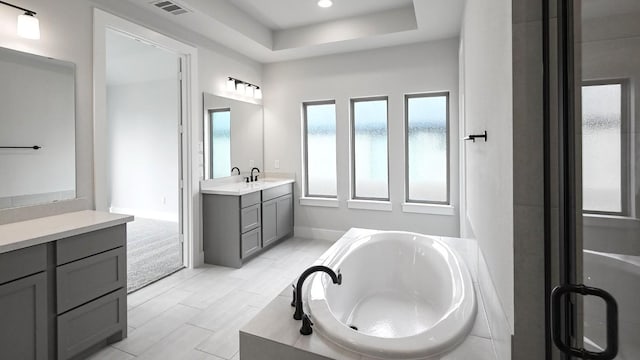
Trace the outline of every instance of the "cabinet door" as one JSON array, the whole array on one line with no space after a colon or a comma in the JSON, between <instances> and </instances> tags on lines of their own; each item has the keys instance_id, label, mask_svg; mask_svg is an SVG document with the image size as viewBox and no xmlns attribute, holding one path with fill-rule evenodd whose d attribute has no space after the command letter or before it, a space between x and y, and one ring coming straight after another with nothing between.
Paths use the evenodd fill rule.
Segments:
<instances>
[{"instance_id":1,"label":"cabinet door","mask_svg":"<svg viewBox=\"0 0 640 360\"><path fill-rule=\"evenodd\" d=\"M0 286L0 357L4 359L47 359L47 280L46 273L42 272Z\"/></svg>"},{"instance_id":2,"label":"cabinet door","mask_svg":"<svg viewBox=\"0 0 640 360\"><path fill-rule=\"evenodd\" d=\"M260 250L261 246L261 232L259 228L241 235L241 258L245 258L251 255Z\"/></svg>"},{"instance_id":3,"label":"cabinet door","mask_svg":"<svg viewBox=\"0 0 640 360\"><path fill-rule=\"evenodd\" d=\"M293 231L293 210L292 195L287 195L281 197L277 199L276 209L277 223L276 227L277 231L277 239L280 239L292 233Z\"/></svg>"},{"instance_id":4,"label":"cabinet door","mask_svg":"<svg viewBox=\"0 0 640 360\"><path fill-rule=\"evenodd\" d=\"M277 238L277 200L273 200L262 203L262 235L263 247L278 239Z\"/></svg>"},{"instance_id":5,"label":"cabinet door","mask_svg":"<svg viewBox=\"0 0 640 360\"><path fill-rule=\"evenodd\" d=\"M261 207L260 203L255 205L241 209L241 233L245 233L261 226L261 213L260 209Z\"/></svg>"}]
</instances>

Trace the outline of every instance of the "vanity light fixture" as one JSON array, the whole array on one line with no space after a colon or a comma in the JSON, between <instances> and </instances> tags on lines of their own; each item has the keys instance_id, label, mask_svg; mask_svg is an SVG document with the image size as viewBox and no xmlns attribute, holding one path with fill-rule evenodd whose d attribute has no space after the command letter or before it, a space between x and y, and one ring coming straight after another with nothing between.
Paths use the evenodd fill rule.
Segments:
<instances>
[{"instance_id":1,"label":"vanity light fixture","mask_svg":"<svg viewBox=\"0 0 640 360\"><path fill-rule=\"evenodd\" d=\"M24 14L18 16L17 27L17 34L22 37L36 40L40 39L40 33L39 20L35 16L36 12L2 1L0 1L0 5L1 4L23 11L24 11Z\"/></svg>"},{"instance_id":2,"label":"vanity light fixture","mask_svg":"<svg viewBox=\"0 0 640 360\"><path fill-rule=\"evenodd\" d=\"M332 6L333 5L333 1L331 0L319 0L317 3L318 6L322 8L328 8Z\"/></svg>"},{"instance_id":3,"label":"vanity light fixture","mask_svg":"<svg viewBox=\"0 0 640 360\"><path fill-rule=\"evenodd\" d=\"M226 87L227 91L236 93L236 94L254 98L257 99L262 99L262 92L259 86L240 80L230 77L226 81Z\"/></svg>"}]
</instances>

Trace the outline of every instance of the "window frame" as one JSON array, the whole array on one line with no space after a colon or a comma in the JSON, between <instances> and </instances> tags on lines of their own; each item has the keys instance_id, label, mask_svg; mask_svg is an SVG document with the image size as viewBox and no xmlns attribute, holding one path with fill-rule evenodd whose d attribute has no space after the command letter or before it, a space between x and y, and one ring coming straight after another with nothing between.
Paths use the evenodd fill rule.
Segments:
<instances>
[{"instance_id":1,"label":"window frame","mask_svg":"<svg viewBox=\"0 0 640 360\"><path fill-rule=\"evenodd\" d=\"M405 164L405 199L406 203L415 204L446 205L451 205L451 153L450 149L451 145L450 136L450 91L440 91L438 92L429 92L409 94L404 94L404 148L405 154L404 158ZM446 162L447 166L446 175L446 201L414 200L410 198L409 186L410 182L409 171L409 100L413 98L442 97L446 97Z\"/></svg>"},{"instance_id":2,"label":"window frame","mask_svg":"<svg viewBox=\"0 0 640 360\"><path fill-rule=\"evenodd\" d=\"M593 210L585 210L582 203L582 214L614 216L629 216L631 213L631 207L632 203L629 198L632 184L631 179L631 151L630 147L632 143L630 128L631 123L630 92L629 79L625 78L613 78L609 79L586 80L582 81L580 89L580 95L584 87L591 86L616 85L620 85L621 89L621 115L620 138L621 144L620 148L621 160L621 211L617 212ZM583 114L581 108L580 121L580 165L582 162L582 138ZM581 182L584 174L581 167ZM581 183L581 194L585 193Z\"/></svg>"},{"instance_id":3,"label":"window frame","mask_svg":"<svg viewBox=\"0 0 640 360\"><path fill-rule=\"evenodd\" d=\"M351 193L350 199L353 200L376 201L390 201L390 173L389 169L390 161L389 144L390 146L389 135L389 96L373 96L367 97L350 98L350 147ZM386 102L386 140L387 162L387 198L371 197L360 197L356 196L356 171L355 134L355 103L359 102L380 101L383 100Z\"/></svg>"},{"instance_id":4,"label":"window frame","mask_svg":"<svg viewBox=\"0 0 640 360\"><path fill-rule=\"evenodd\" d=\"M302 129L303 164L304 179L303 192L305 198L338 199L337 182L338 182L337 177L338 155L337 150L338 141L337 136L337 121L336 100L318 100L316 101L307 101L302 103L303 120ZM334 105L334 114L336 131L335 135L336 143L336 157L335 161L336 171L336 176L335 180L336 184L336 195L318 195L309 193L308 148L308 128L307 124L308 120L307 115L307 106L316 106L317 105Z\"/></svg>"},{"instance_id":5,"label":"window frame","mask_svg":"<svg viewBox=\"0 0 640 360\"><path fill-rule=\"evenodd\" d=\"M214 113L229 112L230 123L231 121L231 107L223 108L208 109L208 117L207 121L208 125L208 132L207 136L209 141L209 178L214 179L213 173L214 169L213 163L214 157L213 151L214 151L212 131L213 131L213 118L212 116ZM231 126L229 132L229 140L231 145L232 139ZM231 175L231 168L230 173Z\"/></svg>"}]
</instances>

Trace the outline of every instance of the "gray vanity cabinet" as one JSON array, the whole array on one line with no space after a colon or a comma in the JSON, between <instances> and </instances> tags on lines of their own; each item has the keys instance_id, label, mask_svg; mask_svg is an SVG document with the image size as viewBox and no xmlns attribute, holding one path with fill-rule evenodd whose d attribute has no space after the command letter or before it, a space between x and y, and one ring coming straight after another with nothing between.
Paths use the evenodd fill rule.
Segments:
<instances>
[{"instance_id":1,"label":"gray vanity cabinet","mask_svg":"<svg viewBox=\"0 0 640 360\"><path fill-rule=\"evenodd\" d=\"M238 268L242 265L243 260L258 252L262 247L261 236L262 215L261 208L261 194L259 191L241 196L207 194L203 196L203 247L205 259L205 263L220 265Z\"/></svg>"},{"instance_id":2,"label":"gray vanity cabinet","mask_svg":"<svg viewBox=\"0 0 640 360\"><path fill-rule=\"evenodd\" d=\"M211 194L203 194L203 247L205 258L205 263L239 268L249 258L259 253L269 245L292 234L293 230L293 209L292 184L287 184L265 190L253 192L242 196Z\"/></svg>"},{"instance_id":3,"label":"gray vanity cabinet","mask_svg":"<svg viewBox=\"0 0 640 360\"><path fill-rule=\"evenodd\" d=\"M0 255L0 317L0 346L2 358L11 359L48 359L47 296L46 249L45 244L22 250L18 250ZM19 263L18 267L11 266ZM20 277L26 274L29 276Z\"/></svg>"},{"instance_id":4,"label":"gray vanity cabinet","mask_svg":"<svg viewBox=\"0 0 640 360\"><path fill-rule=\"evenodd\" d=\"M0 325L0 359L50 360L85 359L100 348L127 336L126 255L126 223L134 219L129 216L92 211L81 211L30 220L14 224L0 225Z\"/></svg>"},{"instance_id":5,"label":"gray vanity cabinet","mask_svg":"<svg viewBox=\"0 0 640 360\"><path fill-rule=\"evenodd\" d=\"M125 224L60 240L56 243L56 286L57 302L56 313L58 317L57 325L58 359L68 359L76 356L95 345L110 338L120 339L126 336L127 323L126 318L126 231Z\"/></svg>"},{"instance_id":6,"label":"gray vanity cabinet","mask_svg":"<svg viewBox=\"0 0 640 360\"><path fill-rule=\"evenodd\" d=\"M288 194L263 202L262 205L262 210L263 216L262 229L263 247L265 247L276 241L281 239L293 233L293 208L292 195Z\"/></svg>"}]
</instances>

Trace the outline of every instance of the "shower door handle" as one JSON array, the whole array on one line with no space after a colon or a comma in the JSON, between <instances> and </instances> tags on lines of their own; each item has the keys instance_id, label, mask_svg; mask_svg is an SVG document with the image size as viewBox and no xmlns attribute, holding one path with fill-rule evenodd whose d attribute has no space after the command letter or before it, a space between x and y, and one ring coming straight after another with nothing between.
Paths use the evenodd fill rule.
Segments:
<instances>
[{"instance_id":1,"label":"shower door handle","mask_svg":"<svg viewBox=\"0 0 640 360\"><path fill-rule=\"evenodd\" d=\"M615 358L618 352L618 309L617 302L611 294L604 290L583 285L562 285L557 287L553 290L551 295L552 335L554 344L564 353L568 355L583 359L610 360ZM565 295L572 293L583 295L595 296L604 300L606 304L607 322L607 348L602 352L592 352L582 348L575 348L568 345L563 342L561 334L561 302Z\"/></svg>"}]
</instances>

